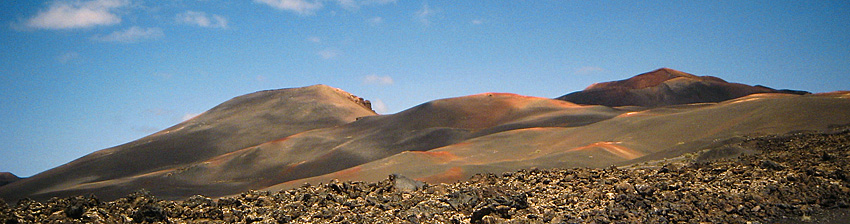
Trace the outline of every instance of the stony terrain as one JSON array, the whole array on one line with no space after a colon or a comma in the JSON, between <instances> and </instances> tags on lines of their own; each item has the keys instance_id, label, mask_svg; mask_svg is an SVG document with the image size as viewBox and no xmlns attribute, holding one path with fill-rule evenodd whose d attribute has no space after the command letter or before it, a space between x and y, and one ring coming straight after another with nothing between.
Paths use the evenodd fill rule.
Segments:
<instances>
[{"instance_id":1,"label":"stony terrain","mask_svg":"<svg viewBox=\"0 0 850 224\"><path fill-rule=\"evenodd\" d=\"M706 161L706 154L689 154L680 159L628 167L597 169L580 168L543 170L532 169L508 173L476 175L467 182L432 185L397 176L375 183L353 182L335 182L276 192L253 191L218 199L196 196L183 201L160 200L146 192L138 192L111 202L102 202L95 198L82 196L40 202L24 199L11 206L0 202L0 223L119 223L142 222L179 223L485 223L730 223L815 222L833 211L846 211L850 203L850 130L827 134L807 133L746 139L732 147L744 147L756 152L729 159Z\"/></svg>"}]
</instances>

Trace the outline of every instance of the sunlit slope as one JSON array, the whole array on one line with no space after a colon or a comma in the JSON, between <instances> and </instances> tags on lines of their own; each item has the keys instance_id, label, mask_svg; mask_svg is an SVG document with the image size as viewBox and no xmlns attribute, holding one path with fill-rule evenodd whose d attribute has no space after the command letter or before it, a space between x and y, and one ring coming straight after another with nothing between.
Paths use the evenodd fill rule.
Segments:
<instances>
[{"instance_id":1,"label":"sunlit slope","mask_svg":"<svg viewBox=\"0 0 850 224\"><path fill-rule=\"evenodd\" d=\"M297 186L304 182L326 182L332 179L378 181L393 173L431 182L451 182L466 178L475 173L513 171L519 169L567 167L602 167L627 164L649 158L658 159L669 158L704 149L721 146L727 139L748 135L778 134L801 130L825 130L838 125L850 124L850 93L834 94L800 95L780 94L757 94L725 102L673 107L665 107L625 113L610 119L583 126L571 127L548 127L519 129L482 136L425 152L406 152L327 175L288 182L268 188L274 190Z\"/></svg>"},{"instance_id":2,"label":"sunlit slope","mask_svg":"<svg viewBox=\"0 0 850 224\"><path fill-rule=\"evenodd\" d=\"M96 191L101 192L141 186L155 194L164 197L180 198L198 194L216 196L239 193L246 190L264 188L284 182L332 173L408 151L426 151L457 143L474 137L534 126L571 126L584 125L617 116L621 111L601 106L580 106L567 102L544 98L498 93L486 93L476 95L432 101L392 115L365 117L346 125L307 131L221 155L199 162L108 181L76 185L64 190L79 191Z\"/></svg>"},{"instance_id":3,"label":"sunlit slope","mask_svg":"<svg viewBox=\"0 0 850 224\"><path fill-rule=\"evenodd\" d=\"M32 177L0 187L0 196L9 203L25 197L43 200L53 197L95 193L101 199L110 200L143 188L164 199L181 199L198 194L214 197L234 194L253 189L277 190L300 185L305 182L318 183L333 179L367 181L381 180L394 173L433 183L458 181L476 173L495 173L533 168L601 167L630 164L673 157L708 148L718 147L742 136L754 136L804 130L825 130L832 127L850 124L850 92L798 95L764 87L727 83L719 78L692 75L670 69L661 69L625 80L596 84L587 89L628 89L627 94L640 93L637 99L611 92L599 101L577 104L568 101L503 93L487 93L431 101L392 115L375 115L366 101L341 90L322 85L259 92L234 98L190 120L130 143L99 151ZM619 99L631 106L605 107L605 99ZM755 89L770 92L749 95Z\"/></svg>"},{"instance_id":4,"label":"sunlit slope","mask_svg":"<svg viewBox=\"0 0 850 224\"><path fill-rule=\"evenodd\" d=\"M98 151L58 167L0 188L0 197L12 201L24 197L44 198L77 194L94 193L113 196L120 196L142 188L159 184L152 182L133 186L112 184L118 180L187 165L212 158L265 142L313 129L336 126L354 121L358 117L375 115L365 101L341 90L323 85L308 86L310 87L263 91L234 98L219 105L194 118L135 141L114 147ZM104 188L88 188L94 185L99 185Z\"/></svg>"}]
</instances>

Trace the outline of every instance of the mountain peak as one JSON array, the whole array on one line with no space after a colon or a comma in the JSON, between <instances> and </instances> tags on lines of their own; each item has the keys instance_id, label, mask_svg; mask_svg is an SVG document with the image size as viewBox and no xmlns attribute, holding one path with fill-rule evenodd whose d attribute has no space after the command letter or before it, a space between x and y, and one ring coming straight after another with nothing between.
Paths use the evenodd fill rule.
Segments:
<instances>
[{"instance_id":1,"label":"mountain peak","mask_svg":"<svg viewBox=\"0 0 850 224\"><path fill-rule=\"evenodd\" d=\"M665 75L672 78L680 77L697 78L695 75L677 70L669 68L663 67L650 72L643 74L661 75Z\"/></svg>"},{"instance_id":2,"label":"mountain peak","mask_svg":"<svg viewBox=\"0 0 850 224\"><path fill-rule=\"evenodd\" d=\"M9 172L0 172L0 186L1 186L15 182L21 179L21 178Z\"/></svg>"},{"instance_id":3,"label":"mountain peak","mask_svg":"<svg viewBox=\"0 0 850 224\"><path fill-rule=\"evenodd\" d=\"M770 88L727 82L720 78L709 76L698 76L688 73L668 68L660 68L647 73L643 73L627 79L593 84L582 91L571 93L557 98L579 104L614 106L658 106L710 102L719 102L744 96L755 93L764 93L779 92Z\"/></svg>"},{"instance_id":4,"label":"mountain peak","mask_svg":"<svg viewBox=\"0 0 850 224\"><path fill-rule=\"evenodd\" d=\"M609 88L616 88L639 89L656 86L668 80L677 78L702 79L701 77L691 74L668 68L665 67L651 71L652 72L643 73L628 79L623 80L599 83L596 83L586 88L586 90L592 89Z\"/></svg>"}]
</instances>

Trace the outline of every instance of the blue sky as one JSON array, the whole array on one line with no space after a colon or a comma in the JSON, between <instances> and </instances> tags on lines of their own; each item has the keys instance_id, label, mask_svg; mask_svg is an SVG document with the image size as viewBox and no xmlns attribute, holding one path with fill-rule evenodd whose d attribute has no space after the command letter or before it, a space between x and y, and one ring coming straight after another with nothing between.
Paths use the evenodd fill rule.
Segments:
<instances>
[{"instance_id":1,"label":"blue sky","mask_svg":"<svg viewBox=\"0 0 850 224\"><path fill-rule=\"evenodd\" d=\"M551 98L582 89L595 82L618 80L665 66L694 74L718 76L728 81L821 92L850 89L850 1L545 1L327 0L60 0L52 1L0 1L0 163L0 170L27 177L98 150L131 141L176 124L231 98L260 90L327 84L371 100L379 113L393 113L430 100L488 92L506 92Z\"/></svg>"}]
</instances>

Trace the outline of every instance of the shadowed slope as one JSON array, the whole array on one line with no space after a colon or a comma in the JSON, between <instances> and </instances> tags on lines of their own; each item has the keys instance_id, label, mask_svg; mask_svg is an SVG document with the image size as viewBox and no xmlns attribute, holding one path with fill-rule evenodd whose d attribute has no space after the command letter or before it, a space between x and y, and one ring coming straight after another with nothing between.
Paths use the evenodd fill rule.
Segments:
<instances>
[{"instance_id":1,"label":"shadowed slope","mask_svg":"<svg viewBox=\"0 0 850 224\"><path fill-rule=\"evenodd\" d=\"M103 190L116 185L134 186L157 183L153 185L147 185L146 189L157 195L168 198L179 198L199 194L218 196L237 193L250 189L265 188L279 183L331 173L408 151L425 151L453 144L472 137L532 126L570 126L587 124L614 117L622 112L607 107L595 106L580 106L567 102L545 98L521 96L513 94L487 93L477 95L432 101L392 115L366 117L342 126L312 130L218 156L204 161L161 171L143 174L109 182L78 186L80 190ZM180 192L174 189L187 189Z\"/></svg>"},{"instance_id":2,"label":"shadowed slope","mask_svg":"<svg viewBox=\"0 0 850 224\"><path fill-rule=\"evenodd\" d=\"M7 172L0 172L0 186L3 186L20 180L21 178L11 173Z\"/></svg>"},{"instance_id":3,"label":"shadowed slope","mask_svg":"<svg viewBox=\"0 0 850 224\"><path fill-rule=\"evenodd\" d=\"M698 76L667 68L663 68L650 72L641 74L625 80L600 83L593 84L582 91L575 92L556 98L579 104L614 106L641 106L650 107L683 104L714 102L719 102L756 93L782 93L805 94L809 92L788 90L776 90L762 86L752 86L736 83L729 83L719 78L708 76Z\"/></svg>"},{"instance_id":4,"label":"shadowed slope","mask_svg":"<svg viewBox=\"0 0 850 224\"><path fill-rule=\"evenodd\" d=\"M768 88L729 83L715 77L699 77L669 69L660 69L631 79L593 85L584 91L597 91L603 99L646 103L653 106L675 104L661 107L578 105L567 101L502 93L488 93L431 101L395 114L377 116L368 108L368 102L337 89L319 85L301 88L259 92L232 99L193 119L133 142L96 152L67 164L0 188L0 196L10 202L26 196L42 200L50 197L95 193L100 197L109 200L143 188L162 198L180 199L197 194L219 196L239 193L251 189L281 189L299 185L304 182L326 182L332 179L378 181L394 173L434 183L457 181L475 173L494 173L531 168L603 167L669 158L704 149L717 147L745 135L776 134L799 130L824 130L833 125L850 125L850 94L843 92L803 95L773 93L749 94L762 90L777 92ZM717 103L684 103L692 102L715 101L740 95L747 96ZM620 89L624 95L607 95Z\"/></svg>"},{"instance_id":5,"label":"shadowed slope","mask_svg":"<svg viewBox=\"0 0 850 224\"><path fill-rule=\"evenodd\" d=\"M583 126L532 128L512 130L479 137L425 152L406 152L330 174L283 183L267 189L272 190L284 189L297 186L304 182L319 183L334 179L372 181L381 180L394 172L408 177L431 182L452 182L464 179L476 173L497 173L532 168L603 167L670 158L709 148L721 147L729 141L747 135L778 134L801 130L826 130L835 125L850 124L850 93L799 96L787 94L758 94L730 101L682 107L659 108L627 113L606 120Z\"/></svg>"},{"instance_id":6,"label":"shadowed slope","mask_svg":"<svg viewBox=\"0 0 850 224\"><path fill-rule=\"evenodd\" d=\"M93 192L85 189L77 191L80 187L99 183L112 189L108 191L100 192L104 197L119 196L157 183L119 186L109 184L116 180L166 169L170 169L205 160L254 145L313 129L336 126L353 121L358 117L374 115L366 101L338 89L322 85L306 87L256 92L229 100L192 119L135 141L95 152L66 164L18 182L0 188L0 197L12 201L24 197L45 198Z\"/></svg>"}]
</instances>

